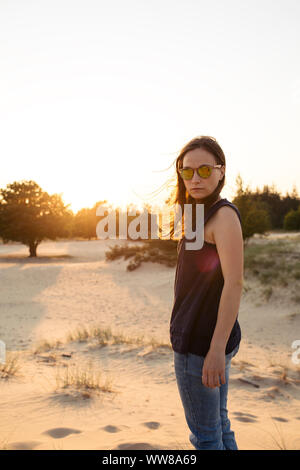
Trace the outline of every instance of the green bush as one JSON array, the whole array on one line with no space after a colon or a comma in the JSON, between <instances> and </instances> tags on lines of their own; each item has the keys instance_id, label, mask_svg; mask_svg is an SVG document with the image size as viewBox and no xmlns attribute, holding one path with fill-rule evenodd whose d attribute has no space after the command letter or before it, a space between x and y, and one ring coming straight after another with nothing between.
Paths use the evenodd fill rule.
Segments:
<instances>
[{"instance_id":1,"label":"green bush","mask_svg":"<svg viewBox=\"0 0 300 470\"><path fill-rule=\"evenodd\" d=\"M256 233L263 233L271 229L270 216L266 210L257 208L258 207L254 207L249 210L243 222L243 233L244 239L250 238L252 236Z\"/></svg>"},{"instance_id":2,"label":"green bush","mask_svg":"<svg viewBox=\"0 0 300 470\"><path fill-rule=\"evenodd\" d=\"M298 210L294 210L292 209L285 215L284 219L283 228L286 230L300 230L300 207L299 205Z\"/></svg>"}]
</instances>

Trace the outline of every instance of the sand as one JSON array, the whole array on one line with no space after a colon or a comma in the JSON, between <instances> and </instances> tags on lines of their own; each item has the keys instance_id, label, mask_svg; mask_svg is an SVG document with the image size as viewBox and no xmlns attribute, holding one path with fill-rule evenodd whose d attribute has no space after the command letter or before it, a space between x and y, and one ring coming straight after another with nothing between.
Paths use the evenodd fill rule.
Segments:
<instances>
[{"instance_id":1,"label":"sand","mask_svg":"<svg viewBox=\"0 0 300 470\"><path fill-rule=\"evenodd\" d=\"M44 242L38 246L36 259L27 258L28 248L20 244L0 245L0 339L6 343L6 360L17 357L19 370L6 378L0 366L0 449L61 449L65 450L80 449L150 449L195 450L191 444L174 374L173 355L169 340L169 321L172 307L175 269L154 263L145 263L131 273L125 269L130 260L105 261L105 252L110 245L128 243L122 240L64 241ZM243 337L238 354L232 361L228 401L229 416L240 449L300 449L300 410L299 406L300 366L292 361L292 342L300 339L300 306L291 297L299 293L299 279L287 287L276 287L270 299L266 301L262 294L264 287L254 278L245 280L246 287L241 300L239 318ZM101 347L93 337L82 341L68 341L68 333L75 333L78 328L90 329L95 326L120 333L132 339L132 343L109 344ZM110 390L76 388L73 384L63 388L62 378L67 371L71 374L80 371L89 374L99 373L102 385L106 384ZM37 349L44 341L53 342L61 342L45 350ZM254 239L252 243L268 243L264 238ZM149 344L151 337L158 341L158 346ZM142 335L142 345L133 339Z\"/></svg>"}]
</instances>

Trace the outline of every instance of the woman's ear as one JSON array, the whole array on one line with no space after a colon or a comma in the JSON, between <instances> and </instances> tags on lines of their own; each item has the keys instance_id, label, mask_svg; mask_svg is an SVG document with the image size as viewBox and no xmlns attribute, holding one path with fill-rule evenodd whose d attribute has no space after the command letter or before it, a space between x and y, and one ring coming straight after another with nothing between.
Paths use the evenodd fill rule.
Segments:
<instances>
[{"instance_id":1,"label":"woman's ear","mask_svg":"<svg viewBox=\"0 0 300 470\"><path fill-rule=\"evenodd\" d=\"M221 168L221 176L220 180L224 178L223 177L225 173L226 169L225 165L224 164Z\"/></svg>"}]
</instances>

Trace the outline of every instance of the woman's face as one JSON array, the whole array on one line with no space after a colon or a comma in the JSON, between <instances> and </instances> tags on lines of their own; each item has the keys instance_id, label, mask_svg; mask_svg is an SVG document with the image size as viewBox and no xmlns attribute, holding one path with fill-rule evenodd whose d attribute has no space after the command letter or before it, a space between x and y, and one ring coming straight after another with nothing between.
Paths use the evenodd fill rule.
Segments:
<instances>
[{"instance_id":1,"label":"woman's face","mask_svg":"<svg viewBox=\"0 0 300 470\"><path fill-rule=\"evenodd\" d=\"M217 186L218 182L222 179L225 172L225 168L223 165L221 168L217 168L213 169L211 175L207 178L201 178L195 170L192 179L188 180L183 180L187 191L196 201L205 197L211 194ZM183 168L187 167L195 169L204 164L216 165L215 156L203 148L197 148L186 153L183 159Z\"/></svg>"}]
</instances>

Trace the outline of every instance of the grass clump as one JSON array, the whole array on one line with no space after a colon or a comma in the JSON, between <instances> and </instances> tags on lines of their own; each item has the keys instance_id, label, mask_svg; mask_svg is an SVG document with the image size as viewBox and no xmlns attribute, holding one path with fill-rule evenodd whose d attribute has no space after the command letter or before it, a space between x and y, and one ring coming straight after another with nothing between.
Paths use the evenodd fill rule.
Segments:
<instances>
[{"instance_id":1,"label":"grass clump","mask_svg":"<svg viewBox=\"0 0 300 470\"><path fill-rule=\"evenodd\" d=\"M112 260L123 257L126 261L129 258L133 258L127 266L127 270L130 271L137 269L143 262L153 262L166 265L166 266L171 267L176 266L177 258L177 241L169 239L157 239L151 240L146 240L142 245L129 246L129 244L122 246L119 245L111 246L109 251L105 252L106 260Z\"/></svg>"},{"instance_id":2,"label":"grass clump","mask_svg":"<svg viewBox=\"0 0 300 470\"><path fill-rule=\"evenodd\" d=\"M264 297L267 300L265 301L269 301L269 300L273 292L273 288L271 286L267 288L266 288L263 293Z\"/></svg>"},{"instance_id":3,"label":"grass clump","mask_svg":"<svg viewBox=\"0 0 300 470\"><path fill-rule=\"evenodd\" d=\"M111 328L102 328L98 326L92 326L88 329L84 326L78 328L73 332L68 334L67 339L68 342L75 341L86 341L89 339L95 339L99 345L104 346L111 344L128 344L140 346L150 346L154 348L162 347L166 347L171 348L171 345L168 343L164 343L152 337L146 339L144 335L133 337L126 335L120 332L112 332Z\"/></svg>"},{"instance_id":4,"label":"grass clump","mask_svg":"<svg viewBox=\"0 0 300 470\"><path fill-rule=\"evenodd\" d=\"M111 386L111 380L107 376L104 382L102 380L102 373L98 370L94 370L91 361L86 369L86 367L82 368L71 366L63 369L62 374L60 369L57 370L56 381L58 388L72 388L86 392L85 396L86 398L90 397L89 392L95 391L110 392L114 392Z\"/></svg>"},{"instance_id":5,"label":"grass clump","mask_svg":"<svg viewBox=\"0 0 300 470\"><path fill-rule=\"evenodd\" d=\"M62 344L62 342L58 340L53 340L52 342L48 340L41 340L33 349L33 354L38 354L42 352L46 352L60 347Z\"/></svg>"},{"instance_id":6,"label":"grass clump","mask_svg":"<svg viewBox=\"0 0 300 470\"><path fill-rule=\"evenodd\" d=\"M288 319L292 321L295 320L299 319L300 317L300 312L294 312L292 313L287 315Z\"/></svg>"},{"instance_id":7,"label":"grass clump","mask_svg":"<svg viewBox=\"0 0 300 470\"><path fill-rule=\"evenodd\" d=\"M3 379L7 379L13 376L15 376L20 369L20 366L19 359L18 355L13 354L9 351L7 351L6 354L6 358L5 363L0 363L0 378Z\"/></svg>"},{"instance_id":8,"label":"grass clump","mask_svg":"<svg viewBox=\"0 0 300 470\"><path fill-rule=\"evenodd\" d=\"M300 254L295 243L289 240L277 240L261 244L255 243L248 245L246 245L244 253L244 262L245 274L257 276L260 281L263 285L270 284L277 284L286 287L296 279L300 279L300 261L299 263Z\"/></svg>"}]
</instances>

